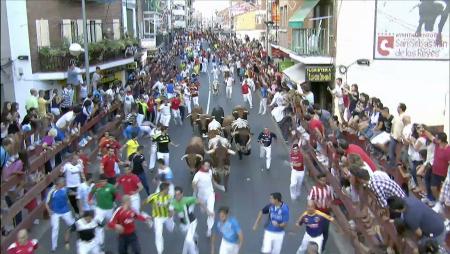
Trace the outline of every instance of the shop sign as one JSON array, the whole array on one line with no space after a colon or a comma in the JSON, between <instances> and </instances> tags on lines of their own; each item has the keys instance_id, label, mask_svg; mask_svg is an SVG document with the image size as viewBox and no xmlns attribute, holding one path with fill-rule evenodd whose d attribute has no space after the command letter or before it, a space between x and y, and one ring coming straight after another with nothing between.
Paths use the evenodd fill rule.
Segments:
<instances>
[{"instance_id":1,"label":"shop sign","mask_svg":"<svg viewBox=\"0 0 450 254\"><path fill-rule=\"evenodd\" d=\"M134 63L130 63L126 65L126 69L129 70L133 70L137 69L137 62L132 62Z\"/></svg>"},{"instance_id":2,"label":"shop sign","mask_svg":"<svg viewBox=\"0 0 450 254\"><path fill-rule=\"evenodd\" d=\"M325 82L332 81L333 79L334 67L332 66L306 66L306 81L315 82Z\"/></svg>"}]
</instances>

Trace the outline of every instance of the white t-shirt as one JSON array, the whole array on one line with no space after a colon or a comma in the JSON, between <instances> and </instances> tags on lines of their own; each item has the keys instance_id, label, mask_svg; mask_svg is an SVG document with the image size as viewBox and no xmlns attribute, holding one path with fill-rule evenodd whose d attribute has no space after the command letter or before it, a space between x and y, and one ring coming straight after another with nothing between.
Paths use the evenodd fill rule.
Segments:
<instances>
[{"instance_id":1,"label":"white t-shirt","mask_svg":"<svg viewBox=\"0 0 450 254\"><path fill-rule=\"evenodd\" d=\"M228 87L232 87L234 83L234 79L230 76L231 77L228 77L226 85Z\"/></svg>"},{"instance_id":2,"label":"white t-shirt","mask_svg":"<svg viewBox=\"0 0 450 254\"><path fill-rule=\"evenodd\" d=\"M277 123L281 121L284 117L284 112L285 106L278 106L274 108L271 113L274 118L275 119Z\"/></svg>"},{"instance_id":3,"label":"white t-shirt","mask_svg":"<svg viewBox=\"0 0 450 254\"><path fill-rule=\"evenodd\" d=\"M307 92L309 93L305 94L305 98L310 104L311 105L315 104L314 103L314 94L311 92Z\"/></svg>"},{"instance_id":4,"label":"white t-shirt","mask_svg":"<svg viewBox=\"0 0 450 254\"><path fill-rule=\"evenodd\" d=\"M57 128L61 129L65 129L75 118L75 114L73 111L69 111L63 115L57 120L55 124Z\"/></svg>"},{"instance_id":5,"label":"white t-shirt","mask_svg":"<svg viewBox=\"0 0 450 254\"><path fill-rule=\"evenodd\" d=\"M166 105L162 104L160 107L160 113L163 115L170 115L170 108L171 104L169 103Z\"/></svg>"},{"instance_id":6,"label":"white t-shirt","mask_svg":"<svg viewBox=\"0 0 450 254\"><path fill-rule=\"evenodd\" d=\"M239 59L237 62L236 60L236 66L237 68L241 68L241 63Z\"/></svg>"},{"instance_id":7,"label":"white t-shirt","mask_svg":"<svg viewBox=\"0 0 450 254\"><path fill-rule=\"evenodd\" d=\"M76 198L81 201L81 206L82 204L83 211L92 210L90 211L94 210L94 205L89 205L88 200L88 196L92 189L94 185L92 182L89 186L86 182L84 182L80 184L77 189L77 194Z\"/></svg>"},{"instance_id":8,"label":"white t-shirt","mask_svg":"<svg viewBox=\"0 0 450 254\"><path fill-rule=\"evenodd\" d=\"M335 96L338 103L340 105L344 104L343 96L342 91L340 87L336 85L334 89L330 91L332 92L331 93Z\"/></svg>"},{"instance_id":9,"label":"white t-shirt","mask_svg":"<svg viewBox=\"0 0 450 254\"><path fill-rule=\"evenodd\" d=\"M197 197L202 198L206 198L212 193L214 193L213 185L212 180L213 175L211 170L207 171L209 172L198 171L195 175L192 182L197 186L198 194L197 192Z\"/></svg>"},{"instance_id":10,"label":"white t-shirt","mask_svg":"<svg viewBox=\"0 0 450 254\"><path fill-rule=\"evenodd\" d=\"M66 182L66 186L69 188L78 187L81 183L81 175L80 175L83 169L83 167L82 163L78 163L77 165L73 165L70 161L63 166L63 167L61 171L65 174Z\"/></svg>"}]
</instances>

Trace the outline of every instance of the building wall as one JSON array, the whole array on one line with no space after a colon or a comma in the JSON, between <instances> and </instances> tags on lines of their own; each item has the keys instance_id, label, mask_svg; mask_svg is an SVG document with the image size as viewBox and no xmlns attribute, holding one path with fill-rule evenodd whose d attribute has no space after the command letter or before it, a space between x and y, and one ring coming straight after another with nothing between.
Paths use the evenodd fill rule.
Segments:
<instances>
[{"instance_id":1,"label":"building wall","mask_svg":"<svg viewBox=\"0 0 450 254\"><path fill-rule=\"evenodd\" d=\"M283 22L283 18L284 14L280 14L281 23L279 26L280 28L278 32L279 43L278 44L283 47L288 48L290 48L292 40L292 29L288 27L289 21L289 20L292 16L303 4L304 0L281 0L279 5L280 7L280 13L281 11L281 7L286 8L287 10L287 14Z\"/></svg>"},{"instance_id":2,"label":"building wall","mask_svg":"<svg viewBox=\"0 0 450 254\"><path fill-rule=\"evenodd\" d=\"M53 46L61 45L63 41L62 32L62 19L69 19L73 20L82 19L81 1L68 0L34 0L32 1L26 1L26 7L28 20L29 40L29 45L31 45L31 55L33 71L38 70L39 63L38 58L37 38L36 29L36 20L40 19L44 19L48 20L49 26L50 45ZM121 19L122 15L122 1L115 1L110 4L108 10L108 4L100 3L93 1L86 1L87 19L96 20L102 20L103 34L108 29L113 30L113 19ZM10 0L20 2L23 0Z\"/></svg>"},{"instance_id":3,"label":"building wall","mask_svg":"<svg viewBox=\"0 0 450 254\"><path fill-rule=\"evenodd\" d=\"M8 23L7 13L6 8L6 1L0 1L1 5L1 64L2 68L0 78L1 76L1 101L14 101L14 96L13 89L10 88L13 86L13 78L11 57L10 42Z\"/></svg>"},{"instance_id":4,"label":"building wall","mask_svg":"<svg viewBox=\"0 0 450 254\"><path fill-rule=\"evenodd\" d=\"M248 12L234 17L236 23L235 28L236 31L247 30L252 30L256 28L256 12Z\"/></svg>"},{"instance_id":5,"label":"building wall","mask_svg":"<svg viewBox=\"0 0 450 254\"><path fill-rule=\"evenodd\" d=\"M387 106L394 112L399 102L407 104L407 113L412 116L413 122L424 123L430 125L448 125L450 120L448 116L449 104L445 102L449 89L449 61L430 61L424 60L420 61L412 60L407 61L395 60L373 60L375 5L375 1L354 1L341 1L337 7L339 15L337 22L337 45L336 66L349 64L360 58L366 58L371 60L371 66L359 66L355 65L350 68L347 75L347 83L351 84L356 83L360 86L360 91L379 98ZM343 76L337 72L336 76ZM444 111L448 113L444 117Z\"/></svg>"}]
</instances>

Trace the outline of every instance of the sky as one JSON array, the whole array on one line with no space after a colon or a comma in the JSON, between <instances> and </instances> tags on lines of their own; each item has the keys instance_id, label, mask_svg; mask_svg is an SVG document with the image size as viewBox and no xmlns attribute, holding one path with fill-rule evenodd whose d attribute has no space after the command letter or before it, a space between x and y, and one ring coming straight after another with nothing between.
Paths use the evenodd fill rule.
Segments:
<instances>
[{"instance_id":1,"label":"sky","mask_svg":"<svg viewBox=\"0 0 450 254\"><path fill-rule=\"evenodd\" d=\"M215 17L215 10L219 11L229 7L229 0L194 0L193 5L194 9L202 13L202 17L207 19L211 19L211 16L214 15Z\"/></svg>"}]
</instances>

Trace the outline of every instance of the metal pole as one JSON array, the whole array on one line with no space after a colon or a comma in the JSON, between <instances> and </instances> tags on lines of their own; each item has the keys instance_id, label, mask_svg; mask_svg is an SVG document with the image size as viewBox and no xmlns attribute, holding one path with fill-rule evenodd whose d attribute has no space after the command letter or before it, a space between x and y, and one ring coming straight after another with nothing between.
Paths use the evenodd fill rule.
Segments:
<instances>
[{"instance_id":1,"label":"metal pole","mask_svg":"<svg viewBox=\"0 0 450 254\"><path fill-rule=\"evenodd\" d=\"M229 23L230 35L231 37L232 31L232 0L229 0Z\"/></svg>"},{"instance_id":2,"label":"metal pole","mask_svg":"<svg viewBox=\"0 0 450 254\"><path fill-rule=\"evenodd\" d=\"M268 57L269 51L269 23L270 19L269 14L270 16L269 8L270 4L270 0L266 0L266 36L265 40L266 48L266 53ZM266 59L268 59L267 56Z\"/></svg>"},{"instance_id":3,"label":"metal pole","mask_svg":"<svg viewBox=\"0 0 450 254\"><path fill-rule=\"evenodd\" d=\"M88 37L87 26L86 11L85 0L82 0L82 12L83 24L84 44L84 52L85 64L85 68L86 82L87 86L90 86L90 77L89 64L88 45Z\"/></svg>"}]
</instances>

